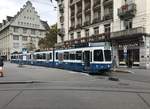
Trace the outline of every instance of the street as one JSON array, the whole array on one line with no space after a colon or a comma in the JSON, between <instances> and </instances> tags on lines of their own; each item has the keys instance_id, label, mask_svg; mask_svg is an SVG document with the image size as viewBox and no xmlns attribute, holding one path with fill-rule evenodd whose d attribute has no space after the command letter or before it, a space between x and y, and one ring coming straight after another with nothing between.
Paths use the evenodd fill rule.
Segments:
<instances>
[{"instance_id":1,"label":"street","mask_svg":"<svg viewBox=\"0 0 150 109\"><path fill-rule=\"evenodd\" d=\"M146 77L146 72L144 75L140 74L124 74L118 73L112 74L120 79L117 81L110 81L107 76L94 75L93 76L79 72L69 71L59 69L33 66L23 65L23 67L18 67L18 65L7 62L5 64L5 69L4 77L0 79L0 108L3 109L85 109L83 108L90 109L135 109L150 109L150 83L149 79L150 77L148 73Z\"/></svg>"}]
</instances>

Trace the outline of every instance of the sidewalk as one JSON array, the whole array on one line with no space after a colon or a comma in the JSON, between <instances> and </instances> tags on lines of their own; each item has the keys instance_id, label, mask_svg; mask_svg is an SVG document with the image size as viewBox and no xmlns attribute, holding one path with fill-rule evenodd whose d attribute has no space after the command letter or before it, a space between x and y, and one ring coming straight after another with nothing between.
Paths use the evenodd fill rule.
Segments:
<instances>
[{"instance_id":1,"label":"sidewalk","mask_svg":"<svg viewBox=\"0 0 150 109\"><path fill-rule=\"evenodd\" d=\"M146 75L150 76L150 69L144 69L136 67L134 67L130 68L121 66L121 67L116 68L114 72L127 73L131 73L135 74L133 73L139 74Z\"/></svg>"}]
</instances>

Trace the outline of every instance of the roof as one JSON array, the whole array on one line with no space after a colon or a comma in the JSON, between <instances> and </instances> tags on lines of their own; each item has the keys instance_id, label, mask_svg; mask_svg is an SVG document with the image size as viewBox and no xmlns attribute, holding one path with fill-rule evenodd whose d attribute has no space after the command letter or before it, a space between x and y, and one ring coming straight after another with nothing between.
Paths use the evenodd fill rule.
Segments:
<instances>
[{"instance_id":1,"label":"roof","mask_svg":"<svg viewBox=\"0 0 150 109\"><path fill-rule=\"evenodd\" d=\"M47 22L48 21L43 21L41 20L42 25L43 25L46 30L50 30L50 28Z\"/></svg>"},{"instance_id":2,"label":"roof","mask_svg":"<svg viewBox=\"0 0 150 109\"><path fill-rule=\"evenodd\" d=\"M10 16L7 16L7 20L9 21L13 20L14 17Z\"/></svg>"}]
</instances>

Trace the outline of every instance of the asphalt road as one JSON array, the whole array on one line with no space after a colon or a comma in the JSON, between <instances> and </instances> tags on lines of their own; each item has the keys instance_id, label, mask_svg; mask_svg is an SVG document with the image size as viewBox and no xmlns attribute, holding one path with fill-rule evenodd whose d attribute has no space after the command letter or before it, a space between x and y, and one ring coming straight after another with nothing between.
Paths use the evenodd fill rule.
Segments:
<instances>
[{"instance_id":1,"label":"asphalt road","mask_svg":"<svg viewBox=\"0 0 150 109\"><path fill-rule=\"evenodd\" d=\"M58 69L41 67L31 66L25 66L20 68L15 64L5 63L5 77L0 79L0 109L86 109L126 109L150 109L150 85L148 82L138 81L126 78L120 78L120 81L108 81L108 77L102 76L92 76L85 74L77 72L69 71Z\"/></svg>"}]
</instances>

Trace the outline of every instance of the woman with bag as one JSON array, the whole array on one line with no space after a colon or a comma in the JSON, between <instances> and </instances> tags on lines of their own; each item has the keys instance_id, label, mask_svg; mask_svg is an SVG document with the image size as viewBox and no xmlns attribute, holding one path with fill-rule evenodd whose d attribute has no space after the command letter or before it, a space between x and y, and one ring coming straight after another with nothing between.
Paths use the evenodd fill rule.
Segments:
<instances>
[{"instance_id":1,"label":"woman with bag","mask_svg":"<svg viewBox=\"0 0 150 109\"><path fill-rule=\"evenodd\" d=\"M0 77L1 77L5 76L3 74L3 68L4 62L3 64L3 59L4 58L0 57Z\"/></svg>"}]
</instances>

